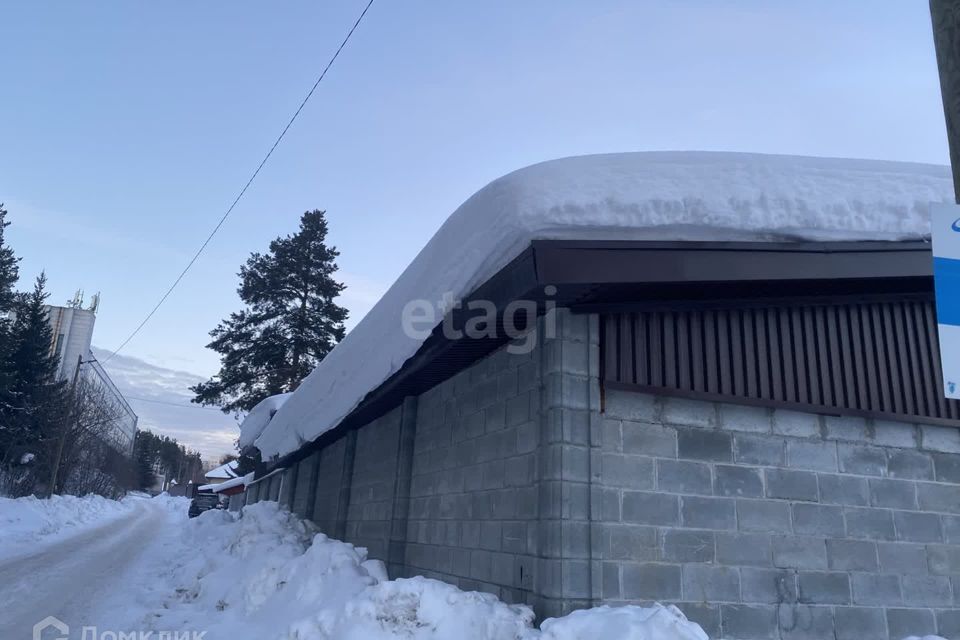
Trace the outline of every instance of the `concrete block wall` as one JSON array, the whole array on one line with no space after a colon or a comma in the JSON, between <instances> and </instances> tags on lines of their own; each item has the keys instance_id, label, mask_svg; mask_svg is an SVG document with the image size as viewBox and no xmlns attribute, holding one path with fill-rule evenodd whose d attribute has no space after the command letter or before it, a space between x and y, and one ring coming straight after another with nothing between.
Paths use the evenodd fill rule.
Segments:
<instances>
[{"instance_id":1,"label":"concrete block wall","mask_svg":"<svg viewBox=\"0 0 960 640\"><path fill-rule=\"evenodd\" d=\"M279 504L289 510L292 510L294 497L298 478L298 465L293 465L277 475L280 479L278 491L278 500Z\"/></svg>"},{"instance_id":2,"label":"concrete block wall","mask_svg":"<svg viewBox=\"0 0 960 640\"><path fill-rule=\"evenodd\" d=\"M418 397L410 472L409 505L406 523L403 575L423 575L443 580L468 590L480 590L493 593L510 602L531 602L536 568L538 495L536 452L539 440L541 366L535 353L510 354L505 347Z\"/></svg>"},{"instance_id":3,"label":"concrete block wall","mask_svg":"<svg viewBox=\"0 0 960 640\"><path fill-rule=\"evenodd\" d=\"M246 504L276 498L298 514L315 522L326 534L367 548L371 557L385 560L392 576L423 575L445 580L464 589L492 592L509 602L533 602L538 560L540 498L538 452L541 428L541 350L513 355L504 347L465 371L367 425L346 434L282 473L288 482L281 486L280 473L248 487Z\"/></svg>"},{"instance_id":4,"label":"concrete block wall","mask_svg":"<svg viewBox=\"0 0 960 640\"><path fill-rule=\"evenodd\" d=\"M558 616L593 604L599 594L593 586L601 565L593 551L592 538L595 532L592 520L593 484L596 464L594 452L600 426L599 353L599 326L596 316L576 315L561 311L556 314L554 334L551 338L549 326L542 330L546 336L540 356L543 375L541 390L541 441L538 449L540 482L539 563L537 578L535 608L539 616Z\"/></svg>"},{"instance_id":5,"label":"concrete block wall","mask_svg":"<svg viewBox=\"0 0 960 640\"><path fill-rule=\"evenodd\" d=\"M702 402L608 389L602 423L600 472L602 533L595 541L602 559L601 595L606 603L633 603L657 600L676 604L715 638L777 638L898 639L914 633L960 638L960 433L955 429Z\"/></svg>"},{"instance_id":6,"label":"concrete block wall","mask_svg":"<svg viewBox=\"0 0 960 640\"><path fill-rule=\"evenodd\" d=\"M280 491L282 482L282 478L280 472L271 476L268 480L268 492L265 498L271 501L279 501L280 497Z\"/></svg>"},{"instance_id":7,"label":"concrete block wall","mask_svg":"<svg viewBox=\"0 0 960 640\"><path fill-rule=\"evenodd\" d=\"M541 320L535 349L521 353L505 346L452 378L367 425L348 433L284 472L285 484L270 478L250 487L248 499L278 499L330 535L367 548L371 557L384 559L393 576L422 575L445 580L466 589L492 592L508 602L533 604L540 615L557 615L594 601L590 511L591 438L599 434L598 337L596 319L562 312L553 321Z\"/></svg>"},{"instance_id":8,"label":"concrete block wall","mask_svg":"<svg viewBox=\"0 0 960 640\"><path fill-rule=\"evenodd\" d=\"M281 491L281 504L302 517L313 521L320 529L333 537L344 539L346 528L346 504L349 499L350 479L352 475L352 450L350 446L356 440L355 435L340 438L324 448L303 459L284 472L284 486ZM260 482L247 489L247 505L257 501L257 486L268 486L266 482Z\"/></svg>"},{"instance_id":9,"label":"concrete block wall","mask_svg":"<svg viewBox=\"0 0 960 640\"><path fill-rule=\"evenodd\" d=\"M345 532L346 502L349 498L349 477L353 474L348 455L351 441L345 436L311 456L316 460L317 466L312 520L326 533L341 540Z\"/></svg>"},{"instance_id":10,"label":"concrete block wall","mask_svg":"<svg viewBox=\"0 0 960 640\"><path fill-rule=\"evenodd\" d=\"M246 486L244 493L242 494L244 499L244 505L249 505L254 504L259 501L259 495L260 487L259 482Z\"/></svg>"},{"instance_id":11,"label":"concrete block wall","mask_svg":"<svg viewBox=\"0 0 960 640\"><path fill-rule=\"evenodd\" d=\"M282 495L282 473L274 473L247 487L244 493L244 504L253 504L260 501L273 501L280 502L282 498L289 505L289 497L286 495Z\"/></svg>"},{"instance_id":12,"label":"concrete block wall","mask_svg":"<svg viewBox=\"0 0 960 640\"><path fill-rule=\"evenodd\" d=\"M313 511L317 480L317 455L312 455L300 461L295 467L295 483L290 510L307 519L313 519Z\"/></svg>"},{"instance_id":13,"label":"concrete block wall","mask_svg":"<svg viewBox=\"0 0 960 640\"><path fill-rule=\"evenodd\" d=\"M356 431L356 442L346 515L346 529L342 539L358 546L367 547L370 557L387 561L393 511L394 494L398 480L397 467L402 408L398 407Z\"/></svg>"},{"instance_id":14,"label":"concrete block wall","mask_svg":"<svg viewBox=\"0 0 960 640\"><path fill-rule=\"evenodd\" d=\"M332 536L369 548L371 556L385 560L392 576L424 575L529 604L544 618L591 605L660 602L677 604L713 638L900 638L910 633L933 633L960 640L960 431L952 428L836 417L691 400L607 389L600 409L598 317L560 312L550 329L541 322L538 347L530 353L512 354L504 348L368 425L349 432L284 473L293 483L288 497L278 475L248 489L248 499L281 499Z\"/></svg>"}]
</instances>

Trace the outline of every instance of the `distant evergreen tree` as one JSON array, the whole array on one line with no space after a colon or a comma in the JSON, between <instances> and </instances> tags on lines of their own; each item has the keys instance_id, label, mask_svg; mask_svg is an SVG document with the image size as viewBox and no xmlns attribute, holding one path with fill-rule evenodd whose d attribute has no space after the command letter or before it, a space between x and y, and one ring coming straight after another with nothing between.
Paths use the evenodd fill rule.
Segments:
<instances>
[{"instance_id":1,"label":"distant evergreen tree","mask_svg":"<svg viewBox=\"0 0 960 640\"><path fill-rule=\"evenodd\" d=\"M9 446L13 438L10 422L13 406L12 390L15 374L13 359L13 352L15 344L10 315L16 298L13 288L18 279L18 261L12 249L6 243L4 235L5 229L10 223L6 221L7 212L0 202L0 463L6 460Z\"/></svg>"},{"instance_id":2,"label":"distant evergreen tree","mask_svg":"<svg viewBox=\"0 0 960 640\"><path fill-rule=\"evenodd\" d=\"M298 233L271 241L268 254L253 253L241 269L238 293L247 308L231 315L210 333L213 341L207 346L221 355L221 369L213 379L190 388L196 395L192 402L220 406L225 413L249 410L265 397L293 390L344 336L347 310L333 302L345 287L334 279L338 250L326 244L328 226L323 211L316 210L303 213Z\"/></svg>"},{"instance_id":3,"label":"distant evergreen tree","mask_svg":"<svg viewBox=\"0 0 960 640\"><path fill-rule=\"evenodd\" d=\"M218 465L222 465L237 461L238 460L238 456L234 454L228 454L222 454L219 459Z\"/></svg>"},{"instance_id":4,"label":"distant evergreen tree","mask_svg":"<svg viewBox=\"0 0 960 640\"><path fill-rule=\"evenodd\" d=\"M237 461L236 473L240 476L243 476L255 471L261 466L261 456L259 451L255 449L243 452L238 456Z\"/></svg>"},{"instance_id":5,"label":"distant evergreen tree","mask_svg":"<svg viewBox=\"0 0 960 640\"><path fill-rule=\"evenodd\" d=\"M10 394L12 407L7 420L9 444L18 447L28 447L40 442L58 428L64 409L64 384L57 380L58 356L52 352L53 333L45 306L48 297L45 273L37 278L32 292L20 296L15 308L15 318L12 329L13 345L11 361L15 372Z\"/></svg>"},{"instance_id":6,"label":"distant evergreen tree","mask_svg":"<svg viewBox=\"0 0 960 640\"><path fill-rule=\"evenodd\" d=\"M135 478L136 487L141 490L146 490L151 488L154 484L156 480L153 468L155 457L155 452L153 448L153 434L148 431L142 431L138 430L135 440L134 449L134 456L136 479Z\"/></svg>"},{"instance_id":7,"label":"distant evergreen tree","mask_svg":"<svg viewBox=\"0 0 960 640\"><path fill-rule=\"evenodd\" d=\"M203 479L202 469L203 462L200 454L189 450L175 440L166 436L160 436L146 430L138 430L134 446L134 457L137 479L137 486L142 489L150 489L158 478L154 470L159 468L159 474L166 480L176 480L180 485L190 481L199 482Z\"/></svg>"},{"instance_id":8,"label":"distant evergreen tree","mask_svg":"<svg viewBox=\"0 0 960 640\"><path fill-rule=\"evenodd\" d=\"M18 259L15 255L12 248L6 244L4 235L5 229L10 223L6 221L7 211L0 202L0 315L10 311L15 299L14 286L18 279Z\"/></svg>"}]
</instances>

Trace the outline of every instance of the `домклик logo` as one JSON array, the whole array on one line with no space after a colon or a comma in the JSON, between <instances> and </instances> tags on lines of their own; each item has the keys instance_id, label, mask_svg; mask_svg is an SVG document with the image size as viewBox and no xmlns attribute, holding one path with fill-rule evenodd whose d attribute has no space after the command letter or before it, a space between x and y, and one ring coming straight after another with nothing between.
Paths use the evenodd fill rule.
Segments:
<instances>
[{"instance_id":1,"label":"\u0434\u043e\u043c\u043a\u043b\u0438\u043a logo","mask_svg":"<svg viewBox=\"0 0 960 640\"><path fill-rule=\"evenodd\" d=\"M49 616L34 625L33 630L33 640L44 640L43 636L43 632L47 629L51 627L55 628L61 635L52 640L66 640L69 633L69 628L67 624L53 616Z\"/></svg>"}]
</instances>

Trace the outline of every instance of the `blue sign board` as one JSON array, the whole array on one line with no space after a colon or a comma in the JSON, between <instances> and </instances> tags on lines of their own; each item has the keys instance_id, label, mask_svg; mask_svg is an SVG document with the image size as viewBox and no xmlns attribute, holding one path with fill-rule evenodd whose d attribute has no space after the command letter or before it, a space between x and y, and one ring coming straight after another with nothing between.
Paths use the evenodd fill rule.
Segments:
<instances>
[{"instance_id":1,"label":"blue sign board","mask_svg":"<svg viewBox=\"0 0 960 640\"><path fill-rule=\"evenodd\" d=\"M938 328L945 396L949 398L960 399L960 205L934 204L931 207L931 219L935 286Z\"/></svg>"}]
</instances>

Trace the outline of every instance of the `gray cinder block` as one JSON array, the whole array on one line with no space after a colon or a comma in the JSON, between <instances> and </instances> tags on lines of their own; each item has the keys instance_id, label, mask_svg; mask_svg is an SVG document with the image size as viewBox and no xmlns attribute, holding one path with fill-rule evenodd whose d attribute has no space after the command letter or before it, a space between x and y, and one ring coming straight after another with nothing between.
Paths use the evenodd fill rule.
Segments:
<instances>
[{"instance_id":1,"label":"gray cinder block","mask_svg":"<svg viewBox=\"0 0 960 640\"><path fill-rule=\"evenodd\" d=\"M761 471L757 468L728 465L717 465L714 470L715 474L715 483L714 490L716 494L722 496L754 498L763 496L763 483Z\"/></svg>"},{"instance_id":2,"label":"gray cinder block","mask_svg":"<svg viewBox=\"0 0 960 640\"><path fill-rule=\"evenodd\" d=\"M678 600L682 598L681 577L681 565L647 563L641 564L624 564L621 568L622 589L624 597L638 599Z\"/></svg>"},{"instance_id":3,"label":"gray cinder block","mask_svg":"<svg viewBox=\"0 0 960 640\"><path fill-rule=\"evenodd\" d=\"M813 472L781 469L765 469L767 497L784 499L817 502L819 495L817 477Z\"/></svg>"}]
</instances>

